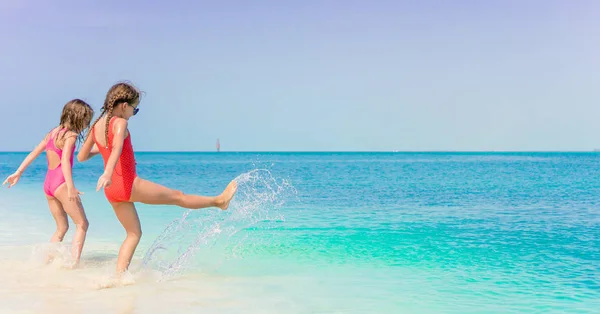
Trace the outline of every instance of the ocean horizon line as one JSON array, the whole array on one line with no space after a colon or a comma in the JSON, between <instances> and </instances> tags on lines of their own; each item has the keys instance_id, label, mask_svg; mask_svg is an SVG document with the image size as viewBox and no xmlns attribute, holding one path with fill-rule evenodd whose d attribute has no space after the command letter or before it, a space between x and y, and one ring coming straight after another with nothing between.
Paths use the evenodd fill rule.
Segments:
<instances>
[{"instance_id":1,"label":"ocean horizon line","mask_svg":"<svg viewBox=\"0 0 600 314\"><path fill-rule=\"evenodd\" d=\"M600 153L600 150L592 149L594 150L371 150L289 150L250 150L228 151L198 150L139 150L134 153L173 153L178 154L185 153L216 154L249 153L253 154L258 153L287 153L310 154L335 153L396 153L400 154L405 153L451 153L507 153L590 153ZM0 151L0 153L28 153L31 151L25 151L16 150L12 151ZM75 151L77 154L78 150Z\"/></svg>"}]
</instances>

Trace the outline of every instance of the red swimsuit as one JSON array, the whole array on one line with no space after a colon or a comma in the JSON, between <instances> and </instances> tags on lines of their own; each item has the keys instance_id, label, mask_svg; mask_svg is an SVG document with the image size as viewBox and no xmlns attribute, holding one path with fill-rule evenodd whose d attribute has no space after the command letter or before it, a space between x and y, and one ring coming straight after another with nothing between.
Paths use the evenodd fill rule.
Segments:
<instances>
[{"instance_id":1,"label":"red swimsuit","mask_svg":"<svg viewBox=\"0 0 600 314\"><path fill-rule=\"evenodd\" d=\"M124 140L121 154L114 169L111 179L111 184L104 189L106 198L112 203L125 202L129 202L131 197L132 188L134 180L137 176L136 171L136 164L133 150L131 142L131 132ZM108 139L107 148L98 143L95 136L94 128L92 129L94 142L95 142L102 156L105 168L110 155L112 151L112 142L114 137L113 128L114 117L112 117L109 123L108 130Z\"/></svg>"}]
</instances>

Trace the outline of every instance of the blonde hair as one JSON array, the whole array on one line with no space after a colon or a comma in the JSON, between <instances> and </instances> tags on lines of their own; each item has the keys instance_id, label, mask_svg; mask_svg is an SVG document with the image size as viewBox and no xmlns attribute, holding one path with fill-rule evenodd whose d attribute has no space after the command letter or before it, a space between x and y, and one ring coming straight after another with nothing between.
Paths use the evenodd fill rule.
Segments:
<instances>
[{"instance_id":1,"label":"blonde hair","mask_svg":"<svg viewBox=\"0 0 600 314\"><path fill-rule=\"evenodd\" d=\"M60 120L60 126L64 128L77 134L78 140L82 141L83 137L83 131L88 128L93 117L94 111L91 106L84 101L80 99L73 99L65 104L63 108ZM66 132L63 132L61 140L65 137Z\"/></svg>"}]
</instances>

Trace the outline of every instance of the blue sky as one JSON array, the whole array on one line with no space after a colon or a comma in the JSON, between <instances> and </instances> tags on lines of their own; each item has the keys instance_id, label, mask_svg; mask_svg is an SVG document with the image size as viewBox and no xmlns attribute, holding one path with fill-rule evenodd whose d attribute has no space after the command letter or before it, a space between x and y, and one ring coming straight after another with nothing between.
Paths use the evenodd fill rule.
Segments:
<instances>
[{"instance_id":1,"label":"blue sky","mask_svg":"<svg viewBox=\"0 0 600 314\"><path fill-rule=\"evenodd\" d=\"M600 147L600 2L591 1L170 1L121 1L5 0L0 3L0 118L6 134L0 138L0 151L30 150L47 130L58 123L61 108L70 98L84 98L99 112L106 90L118 80L131 80L146 93L139 114L129 121L135 150L214 150L216 138L220 138L223 151L431 150L589 150Z\"/></svg>"}]
</instances>

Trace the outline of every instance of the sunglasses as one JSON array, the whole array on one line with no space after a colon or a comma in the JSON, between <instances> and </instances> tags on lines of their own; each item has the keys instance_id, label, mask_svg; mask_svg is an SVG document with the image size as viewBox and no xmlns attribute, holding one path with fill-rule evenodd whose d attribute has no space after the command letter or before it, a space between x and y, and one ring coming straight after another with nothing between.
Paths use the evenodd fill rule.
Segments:
<instances>
[{"instance_id":1,"label":"sunglasses","mask_svg":"<svg viewBox=\"0 0 600 314\"><path fill-rule=\"evenodd\" d=\"M139 108L137 108L132 105L128 103L128 105L132 107L133 109L133 113L134 117L139 111Z\"/></svg>"}]
</instances>

